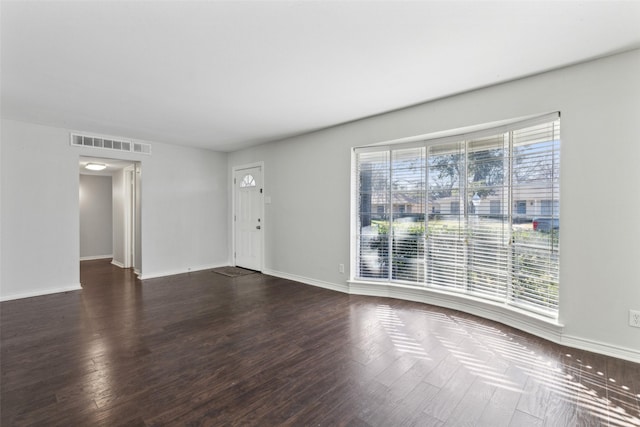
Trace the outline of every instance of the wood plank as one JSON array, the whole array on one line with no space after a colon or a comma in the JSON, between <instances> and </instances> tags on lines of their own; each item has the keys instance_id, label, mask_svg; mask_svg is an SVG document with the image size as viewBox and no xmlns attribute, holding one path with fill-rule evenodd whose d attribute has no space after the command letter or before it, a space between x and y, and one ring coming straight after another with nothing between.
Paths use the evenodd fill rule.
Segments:
<instances>
[{"instance_id":1,"label":"wood plank","mask_svg":"<svg viewBox=\"0 0 640 427\"><path fill-rule=\"evenodd\" d=\"M460 425L590 425L635 426L640 418L640 365L556 345L508 327L456 311L413 302L343 294L261 274L232 278L206 271L141 281L129 270L119 269L103 259L81 263L82 290L0 303L0 424L6 426L61 425L119 425L126 426L181 425L323 425L361 427L385 425L425 426Z\"/></svg>"}]
</instances>

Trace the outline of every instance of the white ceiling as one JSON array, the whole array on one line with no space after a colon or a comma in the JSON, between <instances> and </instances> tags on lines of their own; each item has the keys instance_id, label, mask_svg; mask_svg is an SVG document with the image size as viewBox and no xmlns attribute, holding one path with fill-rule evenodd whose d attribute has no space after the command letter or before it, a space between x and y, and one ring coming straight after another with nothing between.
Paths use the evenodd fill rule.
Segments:
<instances>
[{"instance_id":1,"label":"white ceiling","mask_svg":"<svg viewBox=\"0 0 640 427\"><path fill-rule=\"evenodd\" d=\"M134 164L134 162L122 160L118 160L109 158L89 157L83 156L79 160L79 173L82 175L91 175L112 176L115 172L123 169ZM94 171L86 169L85 166L89 163L98 163L103 164L107 167L101 171Z\"/></svg>"},{"instance_id":2,"label":"white ceiling","mask_svg":"<svg viewBox=\"0 0 640 427\"><path fill-rule=\"evenodd\" d=\"M230 151L259 143L303 133L618 52L640 47L640 1L539 2L387 1L208 2L202 1L131 2L127 1L17 2L1 1L2 117L116 136Z\"/></svg>"}]
</instances>

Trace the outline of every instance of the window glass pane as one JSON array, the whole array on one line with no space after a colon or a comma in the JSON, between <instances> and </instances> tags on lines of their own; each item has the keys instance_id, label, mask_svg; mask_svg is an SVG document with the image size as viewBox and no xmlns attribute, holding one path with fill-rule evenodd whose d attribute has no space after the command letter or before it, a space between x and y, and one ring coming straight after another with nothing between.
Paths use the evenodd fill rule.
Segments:
<instances>
[{"instance_id":1,"label":"window glass pane","mask_svg":"<svg viewBox=\"0 0 640 427\"><path fill-rule=\"evenodd\" d=\"M465 288L466 278L466 260L464 244L465 239L464 206L464 186L465 166L464 143L452 143L437 146L429 147L427 163L428 167L427 189L428 217L428 234L426 246L426 259L427 281L430 285L461 289Z\"/></svg>"},{"instance_id":2,"label":"window glass pane","mask_svg":"<svg viewBox=\"0 0 640 427\"><path fill-rule=\"evenodd\" d=\"M506 297L509 256L508 251L510 228L508 216L499 214L501 207L508 203L508 183L506 176L508 169L508 134L501 135L470 141L467 145L467 195L468 211L467 220L468 238L467 242L468 274L467 288L469 292L494 297Z\"/></svg>"},{"instance_id":3,"label":"window glass pane","mask_svg":"<svg viewBox=\"0 0 640 427\"><path fill-rule=\"evenodd\" d=\"M512 262L512 291L510 297L511 301L518 305L530 306L543 311L556 311L558 306L559 264L559 233L560 229L559 206L559 121L548 123L519 130L513 132L513 161L512 192L516 198L526 200L526 212L514 219L513 229Z\"/></svg>"},{"instance_id":4,"label":"window glass pane","mask_svg":"<svg viewBox=\"0 0 640 427\"><path fill-rule=\"evenodd\" d=\"M389 229L389 218L385 207L389 204L390 196L389 192L390 186L390 159L388 151L369 153L361 153L357 155L357 180L358 220L356 234L358 250L357 255L357 269L358 277L386 279L389 277L389 241L388 237Z\"/></svg>"},{"instance_id":5,"label":"window glass pane","mask_svg":"<svg viewBox=\"0 0 640 427\"><path fill-rule=\"evenodd\" d=\"M250 174L246 174L242 179L240 183L240 188L254 187L256 186L256 182L254 177Z\"/></svg>"},{"instance_id":6,"label":"window glass pane","mask_svg":"<svg viewBox=\"0 0 640 427\"><path fill-rule=\"evenodd\" d=\"M425 276L424 246L425 232L425 176L426 172L425 155L425 147L396 150L392 151L391 174L391 185L393 232L393 244L391 257L392 267L392 280L398 280L416 282L424 282Z\"/></svg>"}]
</instances>

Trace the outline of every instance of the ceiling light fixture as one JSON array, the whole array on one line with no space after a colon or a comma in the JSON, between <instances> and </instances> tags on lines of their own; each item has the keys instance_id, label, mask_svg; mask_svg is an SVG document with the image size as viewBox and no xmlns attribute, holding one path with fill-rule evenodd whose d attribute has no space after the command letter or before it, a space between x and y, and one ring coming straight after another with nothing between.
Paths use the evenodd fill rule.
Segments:
<instances>
[{"instance_id":1,"label":"ceiling light fixture","mask_svg":"<svg viewBox=\"0 0 640 427\"><path fill-rule=\"evenodd\" d=\"M106 169L107 165L106 164L94 163L87 163L85 166L86 169L94 171L100 171Z\"/></svg>"}]
</instances>

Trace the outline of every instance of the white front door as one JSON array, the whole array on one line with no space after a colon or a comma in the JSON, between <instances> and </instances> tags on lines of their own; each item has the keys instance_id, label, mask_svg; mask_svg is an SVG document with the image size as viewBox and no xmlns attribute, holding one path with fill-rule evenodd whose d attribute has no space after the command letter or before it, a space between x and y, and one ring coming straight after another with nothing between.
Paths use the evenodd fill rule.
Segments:
<instances>
[{"instance_id":1,"label":"white front door","mask_svg":"<svg viewBox=\"0 0 640 427\"><path fill-rule=\"evenodd\" d=\"M236 170L234 174L234 187L235 209L234 215L235 225L235 266L260 271L262 270L262 253L263 223L262 214L263 208L262 201L263 183L261 166Z\"/></svg>"}]
</instances>

